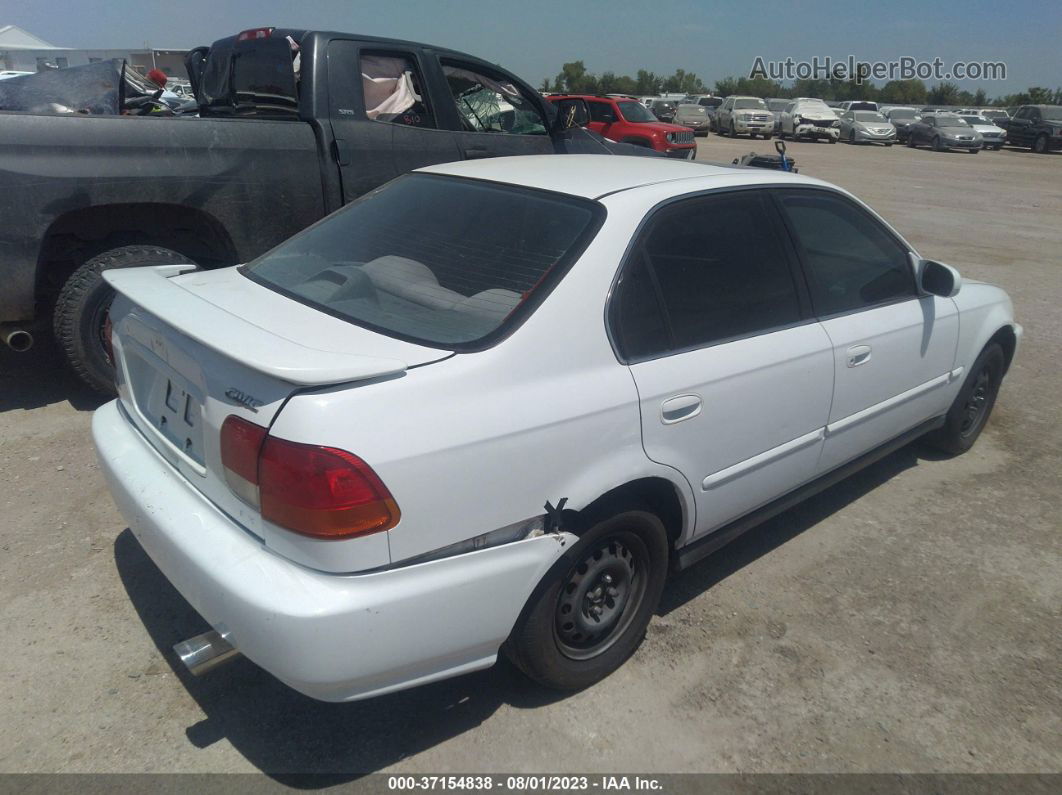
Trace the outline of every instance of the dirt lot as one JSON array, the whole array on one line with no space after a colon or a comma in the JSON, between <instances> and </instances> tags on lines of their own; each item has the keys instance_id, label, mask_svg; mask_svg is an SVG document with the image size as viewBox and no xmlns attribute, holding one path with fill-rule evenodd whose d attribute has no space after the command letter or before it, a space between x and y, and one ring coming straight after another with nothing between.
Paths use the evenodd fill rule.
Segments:
<instances>
[{"instance_id":1,"label":"dirt lot","mask_svg":"<svg viewBox=\"0 0 1062 795\"><path fill-rule=\"evenodd\" d=\"M385 770L442 772L513 771L1062 771L1062 493L1062 368L1062 155L1040 156L1014 150L967 154L805 143L789 147L802 172L837 182L870 202L925 254L956 265L965 275L998 283L1010 292L1027 335L988 428L971 454L949 461L909 447L767 525L672 582L642 648L617 674L589 690L563 699L528 685L508 666L364 703L329 705L302 698L243 660L198 681L174 669L171 644L207 628L143 554L111 503L87 435L95 398L67 375L46 343L21 357L0 350L0 624L4 627L0 671L0 771L233 771L356 773ZM700 138L700 159L723 161L770 143Z\"/></svg>"}]
</instances>

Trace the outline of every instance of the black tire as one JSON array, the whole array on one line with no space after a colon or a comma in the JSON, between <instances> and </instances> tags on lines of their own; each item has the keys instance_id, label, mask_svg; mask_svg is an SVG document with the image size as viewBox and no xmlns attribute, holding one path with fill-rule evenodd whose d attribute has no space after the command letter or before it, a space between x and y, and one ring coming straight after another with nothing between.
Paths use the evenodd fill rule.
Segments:
<instances>
[{"instance_id":1,"label":"black tire","mask_svg":"<svg viewBox=\"0 0 1062 795\"><path fill-rule=\"evenodd\" d=\"M851 130L849 134L848 143L854 145L856 142L856 138L854 130Z\"/></svg>"},{"instance_id":2,"label":"black tire","mask_svg":"<svg viewBox=\"0 0 1062 795\"><path fill-rule=\"evenodd\" d=\"M907 147L912 148L917 148L915 140L913 136L909 135L906 140Z\"/></svg>"},{"instance_id":3,"label":"black tire","mask_svg":"<svg viewBox=\"0 0 1062 795\"><path fill-rule=\"evenodd\" d=\"M894 144L891 142L886 142L885 145L886 148L890 147Z\"/></svg>"},{"instance_id":4,"label":"black tire","mask_svg":"<svg viewBox=\"0 0 1062 795\"><path fill-rule=\"evenodd\" d=\"M103 281L102 270L149 265L190 263L189 258L169 249L147 245L130 245L107 250L93 257L80 266L66 281L60 291L53 315L53 329L57 340L71 366L80 378L94 389L105 394L115 394L113 363L103 337L108 311L113 298L113 290Z\"/></svg>"},{"instance_id":5,"label":"black tire","mask_svg":"<svg viewBox=\"0 0 1062 795\"><path fill-rule=\"evenodd\" d=\"M973 154L976 154L981 150L977 149L969 149L968 151Z\"/></svg>"},{"instance_id":6,"label":"black tire","mask_svg":"<svg viewBox=\"0 0 1062 795\"><path fill-rule=\"evenodd\" d=\"M1048 150L1048 138L1044 133L1035 138L1031 146L1032 151L1038 154L1045 154Z\"/></svg>"},{"instance_id":7,"label":"black tire","mask_svg":"<svg viewBox=\"0 0 1062 795\"><path fill-rule=\"evenodd\" d=\"M837 141L838 140L832 137L827 138L829 144L836 144Z\"/></svg>"},{"instance_id":8,"label":"black tire","mask_svg":"<svg viewBox=\"0 0 1062 795\"><path fill-rule=\"evenodd\" d=\"M732 119L729 126L729 137L733 138L737 138L736 128Z\"/></svg>"},{"instance_id":9,"label":"black tire","mask_svg":"<svg viewBox=\"0 0 1062 795\"><path fill-rule=\"evenodd\" d=\"M620 667L641 643L650 619L657 607L667 574L669 547L664 525L656 515L638 506L616 512L592 526L551 568L532 595L505 646L506 654L529 678L557 690L578 690L596 683ZM591 631L603 622L608 626L599 637Z\"/></svg>"},{"instance_id":10,"label":"black tire","mask_svg":"<svg viewBox=\"0 0 1062 795\"><path fill-rule=\"evenodd\" d=\"M955 455L968 451L974 444L987 423L997 397L1005 367L1005 356L1000 345L993 343L986 347L976 359L961 388L947 414L944 426L928 435L927 441L940 450Z\"/></svg>"}]
</instances>

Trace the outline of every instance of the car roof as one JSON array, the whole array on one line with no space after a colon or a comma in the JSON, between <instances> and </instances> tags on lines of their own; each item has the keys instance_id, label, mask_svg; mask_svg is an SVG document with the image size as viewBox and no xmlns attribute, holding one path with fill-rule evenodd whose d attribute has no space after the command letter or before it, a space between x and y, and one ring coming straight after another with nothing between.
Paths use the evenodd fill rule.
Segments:
<instances>
[{"instance_id":1,"label":"car roof","mask_svg":"<svg viewBox=\"0 0 1062 795\"><path fill-rule=\"evenodd\" d=\"M492 158L433 165L417 170L418 172L478 179L556 192L593 199L615 193L677 180L705 180L718 183L719 187L784 179L805 184L825 184L813 179L778 171L650 157L605 155L533 155Z\"/></svg>"}]
</instances>

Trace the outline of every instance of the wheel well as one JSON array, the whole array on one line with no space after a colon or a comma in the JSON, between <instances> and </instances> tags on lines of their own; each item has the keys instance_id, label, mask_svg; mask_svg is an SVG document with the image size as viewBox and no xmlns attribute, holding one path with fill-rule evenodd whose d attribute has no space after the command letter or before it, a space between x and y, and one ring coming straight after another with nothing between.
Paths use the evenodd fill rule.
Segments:
<instances>
[{"instance_id":1,"label":"wheel well","mask_svg":"<svg viewBox=\"0 0 1062 795\"><path fill-rule=\"evenodd\" d=\"M39 300L55 294L73 271L90 258L106 250L125 245L142 244L155 245L171 249L187 256L205 268L236 264L237 252L225 228L212 216L200 210L180 205L161 203L138 203L92 206L69 212L56 219L49 227L43 238L38 259L37 295Z\"/></svg>"},{"instance_id":2,"label":"wheel well","mask_svg":"<svg viewBox=\"0 0 1062 795\"><path fill-rule=\"evenodd\" d=\"M623 143L650 148L652 148L652 142L647 139L638 137L627 137L622 140Z\"/></svg>"},{"instance_id":3,"label":"wheel well","mask_svg":"<svg viewBox=\"0 0 1062 795\"><path fill-rule=\"evenodd\" d=\"M995 343L999 344L1002 348L1005 356L1004 373L1008 371L1016 350L1017 340L1013 327L1009 326L1004 326L996 332L985 346Z\"/></svg>"},{"instance_id":4,"label":"wheel well","mask_svg":"<svg viewBox=\"0 0 1062 795\"><path fill-rule=\"evenodd\" d=\"M672 545L677 541L683 530L683 508L675 486L664 478L649 477L629 482L610 490L593 501L579 512L585 526L589 526L625 507L635 504L643 504L659 517L667 530L669 541Z\"/></svg>"}]
</instances>

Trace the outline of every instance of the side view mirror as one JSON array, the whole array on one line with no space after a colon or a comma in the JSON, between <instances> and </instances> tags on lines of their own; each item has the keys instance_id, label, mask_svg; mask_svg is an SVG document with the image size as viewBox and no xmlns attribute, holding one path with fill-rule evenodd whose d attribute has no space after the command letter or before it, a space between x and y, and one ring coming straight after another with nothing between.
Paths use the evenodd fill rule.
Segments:
<instances>
[{"instance_id":1,"label":"side view mirror","mask_svg":"<svg viewBox=\"0 0 1062 795\"><path fill-rule=\"evenodd\" d=\"M577 127L585 126L589 120L589 111L586 101L579 99L563 99L555 103L557 114L554 124L554 130L560 132Z\"/></svg>"},{"instance_id":2,"label":"side view mirror","mask_svg":"<svg viewBox=\"0 0 1062 795\"><path fill-rule=\"evenodd\" d=\"M962 285L962 278L958 271L950 266L931 260L920 260L917 264L917 281L920 292L947 298L953 297L959 292Z\"/></svg>"}]
</instances>

